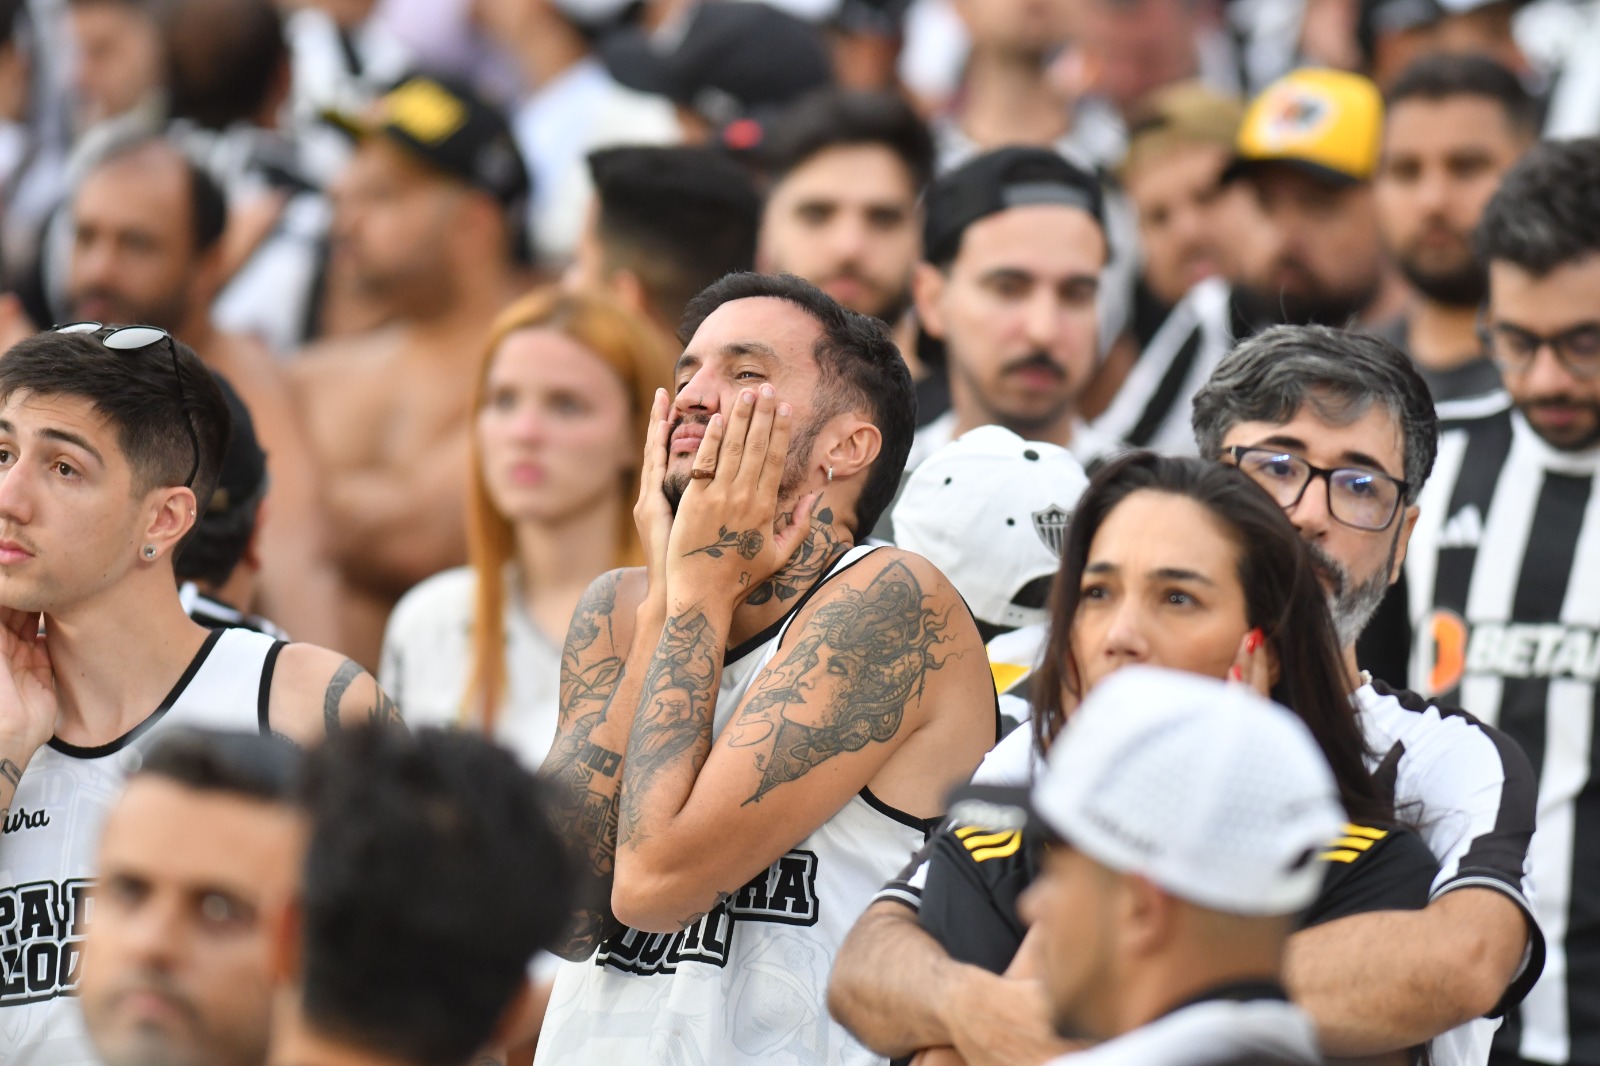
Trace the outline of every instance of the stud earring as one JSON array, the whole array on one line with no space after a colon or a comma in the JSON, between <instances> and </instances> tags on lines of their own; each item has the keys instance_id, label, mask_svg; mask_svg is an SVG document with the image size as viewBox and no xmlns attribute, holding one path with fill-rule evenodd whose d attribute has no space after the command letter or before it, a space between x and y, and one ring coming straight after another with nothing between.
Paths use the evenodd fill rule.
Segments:
<instances>
[{"instance_id":1,"label":"stud earring","mask_svg":"<svg viewBox=\"0 0 1600 1066\"><path fill-rule=\"evenodd\" d=\"M827 471L827 481L830 485L833 480L834 474L833 468L834 467L830 466Z\"/></svg>"},{"instance_id":2,"label":"stud earring","mask_svg":"<svg viewBox=\"0 0 1600 1066\"><path fill-rule=\"evenodd\" d=\"M153 545L148 544L143 547L142 553L145 559L150 560L154 560L157 554L157 548Z\"/></svg>"}]
</instances>

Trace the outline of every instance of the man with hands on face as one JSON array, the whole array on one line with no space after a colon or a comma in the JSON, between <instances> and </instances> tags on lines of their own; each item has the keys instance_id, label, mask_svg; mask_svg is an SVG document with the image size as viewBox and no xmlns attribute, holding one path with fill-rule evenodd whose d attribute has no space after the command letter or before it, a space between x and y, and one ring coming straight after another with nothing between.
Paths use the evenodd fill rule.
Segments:
<instances>
[{"instance_id":1,"label":"man with hands on face","mask_svg":"<svg viewBox=\"0 0 1600 1066\"><path fill-rule=\"evenodd\" d=\"M911 381L882 324L845 309L799 278L742 274L715 283L689 305L674 398L657 397L635 513L649 565L598 578L576 612L564 654L561 723L544 774L558 785L557 824L565 825L591 884L563 954L537 1061L871 1062L875 1058L827 1018L824 1001L828 969L851 920L941 813L947 789L965 779L997 737L994 688L976 626L953 588L929 562L897 549L852 546L893 498L915 424Z\"/></svg>"}]
</instances>

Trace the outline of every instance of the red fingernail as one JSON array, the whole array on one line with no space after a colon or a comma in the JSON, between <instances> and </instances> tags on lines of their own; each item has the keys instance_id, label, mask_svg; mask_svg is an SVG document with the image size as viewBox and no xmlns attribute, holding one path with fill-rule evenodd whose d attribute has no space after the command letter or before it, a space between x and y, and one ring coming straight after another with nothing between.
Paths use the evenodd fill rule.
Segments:
<instances>
[{"instance_id":1,"label":"red fingernail","mask_svg":"<svg viewBox=\"0 0 1600 1066\"><path fill-rule=\"evenodd\" d=\"M1252 654L1259 650L1264 643L1264 632L1258 627L1252 629L1247 636L1245 647L1246 652Z\"/></svg>"},{"instance_id":2,"label":"red fingernail","mask_svg":"<svg viewBox=\"0 0 1600 1066\"><path fill-rule=\"evenodd\" d=\"M1242 669L1237 665L1232 665L1229 670L1229 679L1233 681L1242 681Z\"/></svg>"}]
</instances>

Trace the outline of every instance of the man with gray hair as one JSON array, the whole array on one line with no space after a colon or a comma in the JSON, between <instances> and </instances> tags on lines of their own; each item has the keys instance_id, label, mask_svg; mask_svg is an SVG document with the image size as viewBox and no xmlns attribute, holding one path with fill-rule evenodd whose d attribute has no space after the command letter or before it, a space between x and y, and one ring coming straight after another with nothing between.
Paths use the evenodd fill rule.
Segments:
<instances>
[{"instance_id":1,"label":"man with gray hair","mask_svg":"<svg viewBox=\"0 0 1600 1066\"><path fill-rule=\"evenodd\" d=\"M1514 741L1462 711L1429 703L1413 693L1391 689L1358 670L1354 644L1402 567L1410 534L1421 512L1416 502L1434 462L1439 430L1428 390L1404 353L1379 337L1316 326L1272 328L1240 344L1221 362L1194 400L1193 423L1200 454L1237 465L1276 499L1301 533L1326 593L1341 641L1355 705L1372 752L1374 774L1391 789L1396 810L1415 822L1441 866L1424 910L1357 915L1302 934L1291 946L1287 971L1290 990L1318 1018L1324 1053L1339 1056L1372 1055L1431 1041L1435 1064L1483 1064L1499 1018L1525 996L1543 968L1544 944L1530 904L1527 856L1534 823L1536 785L1531 765Z\"/></svg>"}]
</instances>

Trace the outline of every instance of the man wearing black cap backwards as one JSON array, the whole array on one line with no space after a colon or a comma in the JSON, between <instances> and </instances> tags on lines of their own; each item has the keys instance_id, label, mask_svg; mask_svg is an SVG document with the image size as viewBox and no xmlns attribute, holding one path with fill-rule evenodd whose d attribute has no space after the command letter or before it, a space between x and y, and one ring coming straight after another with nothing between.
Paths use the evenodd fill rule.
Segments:
<instances>
[{"instance_id":1,"label":"man wearing black cap backwards","mask_svg":"<svg viewBox=\"0 0 1600 1066\"><path fill-rule=\"evenodd\" d=\"M412 584L466 557L459 482L467 464L467 425L472 376L467 370L483 349L490 322L520 291L513 257L529 179L503 118L481 100L433 78L415 77L402 83L359 119L337 119L361 139L335 191L333 270L382 310L383 324L370 332L328 341L308 350L294 362L294 383L323 478L333 554L347 586L342 605L343 646L359 661L375 664L388 611Z\"/></svg>"},{"instance_id":2,"label":"man wearing black cap backwards","mask_svg":"<svg viewBox=\"0 0 1600 1066\"><path fill-rule=\"evenodd\" d=\"M1025 438L1065 446L1085 465L1102 455L1110 445L1079 417L1077 400L1095 364L1098 321L1095 304L1108 252L1100 188L1094 177L1050 150L1011 146L982 155L935 181L927 193L923 258L914 278L915 305L924 330L945 345L953 409L919 431L908 468L948 441L980 425L999 424Z\"/></svg>"}]
</instances>

